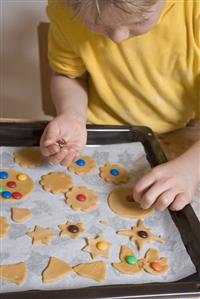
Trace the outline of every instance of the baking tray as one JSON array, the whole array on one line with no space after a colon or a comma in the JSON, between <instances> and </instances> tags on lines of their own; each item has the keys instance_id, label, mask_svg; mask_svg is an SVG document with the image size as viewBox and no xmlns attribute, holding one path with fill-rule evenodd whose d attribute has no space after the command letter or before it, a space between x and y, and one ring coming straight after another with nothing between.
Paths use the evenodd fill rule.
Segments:
<instances>
[{"instance_id":1,"label":"baking tray","mask_svg":"<svg viewBox=\"0 0 200 299\"><path fill-rule=\"evenodd\" d=\"M196 297L200 296L200 224L191 206L187 205L182 211L174 212L170 211L171 216L180 233L182 240L189 255L196 269L196 273L185 278L179 281L163 283L156 283L125 285L116 285L92 287L68 290L43 291L39 290L7 293L0 294L0 299L22 299L26 298L30 299L41 298L61 299L66 298L86 298L90 299L99 298L127 299L134 298L156 298L191 297ZM87 145L98 145L113 144L133 142L141 142L145 150L147 159L152 167L167 162L167 160L153 132L148 127L128 126L101 126L87 125L88 135ZM2 122L0 125L0 146L38 146L40 138L47 122Z\"/></svg>"}]
</instances>

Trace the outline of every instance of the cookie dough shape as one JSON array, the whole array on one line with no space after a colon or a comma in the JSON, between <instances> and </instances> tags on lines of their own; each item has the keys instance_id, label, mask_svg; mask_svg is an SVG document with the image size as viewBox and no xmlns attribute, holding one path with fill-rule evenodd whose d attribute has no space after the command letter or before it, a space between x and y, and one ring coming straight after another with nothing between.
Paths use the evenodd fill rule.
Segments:
<instances>
[{"instance_id":1,"label":"cookie dough shape","mask_svg":"<svg viewBox=\"0 0 200 299\"><path fill-rule=\"evenodd\" d=\"M142 219L146 217L151 214L154 210L152 207L148 209L142 209L138 203L133 200L132 195L132 189L130 188L120 188L122 189L115 190L110 193L108 199L108 204L110 208L112 211L120 216L130 218L138 218Z\"/></svg>"},{"instance_id":2,"label":"cookie dough shape","mask_svg":"<svg viewBox=\"0 0 200 299\"><path fill-rule=\"evenodd\" d=\"M68 236L73 239L75 239L79 237L84 231L84 227L83 224L80 223L76 224L72 222L69 221L66 223L58 226L60 229L61 230L60 235L62 237Z\"/></svg>"},{"instance_id":3,"label":"cookie dough shape","mask_svg":"<svg viewBox=\"0 0 200 299\"><path fill-rule=\"evenodd\" d=\"M90 253L90 254L93 260L94 259L100 257L109 258L109 252L112 246L112 244L107 242L104 238L103 235L100 235L95 238L91 237L87 238L87 247L86 245L83 249L82 247L82 251Z\"/></svg>"},{"instance_id":4,"label":"cookie dough shape","mask_svg":"<svg viewBox=\"0 0 200 299\"><path fill-rule=\"evenodd\" d=\"M169 269L169 264L168 266L169 261L168 258L163 257L161 258L160 259L160 254L158 250L150 248L146 253L143 262L143 269L147 272L153 275L164 275Z\"/></svg>"},{"instance_id":5,"label":"cookie dough shape","mask_svg":"<svg viewBox=\"0 0 200 299\"><path fill-rule=\"evenodd\" d=\"M26 208L12 208L11 210L11 214L12 220L18 223L22 223L25 222L32 217L32 213L31 210L30 210Z\"/></svg>"},{"instance_id":6,"label":"cookie dough shape","mask_svg":"<svg viewBox=\"0 0 200 299\"><path fill-rule=\"evenodd\" d=\"M85 212L87 212L91 211L96 208L97 205L100 201L98 197L95 192L91 190L84 187L75 187L73 188L65 194L66 198L66 202L73 210L77 210Z\"/></svg>"},{"instance_id":7,"label":"cookie dough shape","mask_svg":"<svg viewBox=\"0 0 200 299\"><path fill-rule=\"evenodd\" d=\"M23 262L19 262L21 263L5 265L0 265L0 280L5 280L11 282L13 282L18 285L23 285L25 282L27 277L28 269L27 264Z\"/></svg>"},{"instance_id":8,"label":"cookie dough shape","mask_svg":"<svg viewBox=\"0 0 200 299\"><path fill-rule=\"evenodd\" d=\"M120 252L120 258L121 262L119 263L113 263L112 266L120 272L126 274L131 275L135 275L141 273L143 270L143 261L141 260L136 261L138 260L135 257L134 251L130 248L126 246L122 246ZM130 263L132 257L133 259L134 262Z\"/></svg>"},{"instance_id":9,"label":"cookie dough shape","mask_svg":"<svg viewBox=\"0 0 200 299\"><path fill-rule=\"evenodd\" d=\"M14 153L14 161L22 167L29 168L35 168L41 166L42 163L44 159L39 149L33 148L24 148Z\"/></svg>"},{"instance_id":10,"label":"cookie dough shape","mask_svg":"<svg viewBox=\"0 0 200 299\"><path fill-rule=\"evenodd\" d=\"M61 280L65 277L69 275L73 271L71 267L68 264L61 260L55 257L51 257L47 266L44 271L43 270L42 277L43 283L55 283Z\"/></svg>"},{"instance_id":11,"label":"cookie dough shape","mask_svg":"<svg viewBox=\"0 0 200 299\"><path fill-rule=\"evenodd\" d=\"M72 178L68 175L67 175L63 172L52 172L48 174L41 177L43 178L40 181L40 183L45 191L50 192L54 194L57 194L66 192L73 187Z\"/></svg>"},{"instance_id":12,"label":"cookie dough shape","mask_svg":"<svg viewBox=\"0 0 200 299\"><path fill-rule=\"evenodd\" d=\"M68 170L78 175L89 174L94 171L96 170L96 163L91 157L87 156L81 156L80 158L69 165Z\"/></svg>"},{"instance_id":13,"label":"cookie dough shape","mask_svg":"<svg viewBox=\"0 0 200 299\"><path fill-rule=\"evenodd\" d=\"M28 196L33 192L34 187L34 183L32 179L26 174L12 169L0 169L0 186L2 190L0 193L0 200L2 200L5 202L14 202L22 200Z\"/></svg>"},{"instance_id":14,"label":"cookie dough shape","mask_svg":"<svg viewBox=\"0 0 200 299\"><path fill-rule=\"evenodd\" d=\"M126 170L122 167L116 164L107 163L102 167L100 169L100 177L102 177L106 182L110 182L117 185L120 184L125 183L127 182L129 178Z\"/></svg>"},{"instance_id":15,"label":"cookie dough shape","mask_svg":"<svg viewBox=\"0 0 200 299\"><path fill-rule=\"evenodd\" d=\"M123 236L127 236L129 237L131 242L135 243L139 251L140 251L145 243L151 242L154 241L163 244L164 242L161 238L156 236L152 234L151 229L144 226L144 222L142 220L138 220L137 225L128 230L121 230L117 232L117 234Z\"/></svg>"},{"instance_id":16,"label":"cookie dough shape","mask_svg":"<svg viewBox=\"0 0 200 299\"><path fill-rule=\"evenodd\" d=\"M78 265L73 268L76 273L81 276L94 280L98 282L103 282L106 278L106 264L102 261L98 261L100 262L97 262L81 264Z\"/></svg>"},{"instance_id":17,"label":"cookie dough shape","mask_svg":"<svg viewBox=\"0 0 200 299\"><path fill-rule=\"evenodd\" d=\"M43 228L39 226L35 226L34 230L30 232L27 232L26 235L28 235L31 239L32 237L32 244L42 244L49 245L50 243L56 236L52 231L50 228Z\"/></svg>"},{"instance_id":18,"label":"cookie dough shape","mask_svg":"<svg viewBox=\"0 0 200 299\"><path fill-rule=\"evenodd\" d=\"M7 222L7 221L6 217L0 217L0 238L5 238L7 235L9 231L10 226Z\"/></svg>"}]
</instances>

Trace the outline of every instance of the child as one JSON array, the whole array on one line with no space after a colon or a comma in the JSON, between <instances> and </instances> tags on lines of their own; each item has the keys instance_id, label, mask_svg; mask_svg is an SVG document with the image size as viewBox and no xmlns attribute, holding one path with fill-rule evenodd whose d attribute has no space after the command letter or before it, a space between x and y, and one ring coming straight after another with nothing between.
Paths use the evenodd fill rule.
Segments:
<instances>
[{"instance_id":1,"label":"child","mask_svg":"<svg viewBox=\"0 0 200 299\"><path fill-rule=\"evenodd\" d=\"M163 133L183 127L194 117L199 118L200 85L200 1L195 0L70 0L49 0L47 11L51 23L49 35L49 57L50 65L53 71L51 89L53 99L58 115L47 126L41 139L41 152L49 158L50 163L66 165L79 156L83 150L86 142L86 121L95 124L118 124L145 125L151 128L156 132ZM154 204L156 210L162 211L169 206L173 210L180 210L191 201L198 182L200 181L200 140L191 147L191 148L178 158L174 160L156 167L139 180L134 187L133 196L145 210ZM65 146L58 146L58 140L64 140Z\"/></svg>"}]
</instances>

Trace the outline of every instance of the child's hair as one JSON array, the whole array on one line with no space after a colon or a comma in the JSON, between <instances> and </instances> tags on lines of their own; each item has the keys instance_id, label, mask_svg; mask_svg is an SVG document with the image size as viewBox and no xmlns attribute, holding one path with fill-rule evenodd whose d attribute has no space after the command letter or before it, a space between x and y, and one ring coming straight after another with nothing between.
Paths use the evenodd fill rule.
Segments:
<instances>
[{"instance_id":1,"label":"child's hair","mask_svg":"<svg viewBox=\"0 0 200 299\"><path fill-rule=\"evenodd\" d=\"M102 20L102 15L103 11L109 7L115 7L125 13L124 15L127 17L127 15L131 16L133 15L142 21L149 17L148 16L148 15L151 11L152 6L156 4L159 0L65 0L67 5L72 8L75 14L75 16L78 16L84 19L88 16L89 16L90 21L95 24Z\"/></svg>"}]
</instances>

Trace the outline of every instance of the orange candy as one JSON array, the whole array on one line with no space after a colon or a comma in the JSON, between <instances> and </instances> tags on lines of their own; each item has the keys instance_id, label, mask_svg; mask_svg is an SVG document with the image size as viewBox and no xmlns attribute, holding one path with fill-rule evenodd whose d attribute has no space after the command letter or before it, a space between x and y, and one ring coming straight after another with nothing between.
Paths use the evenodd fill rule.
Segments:
<instances>
[{"instance_id":1,"label":"orange candy","mask_svg":"<svg viewBox=\"0 0 200 299\"><path fill-rule=\"evenodd\" d=\"M162 267L161 264L160 264L156 262L152 262L151 264L151 268L156 271L160 271Z\"/></svg>"}]
</instances>

